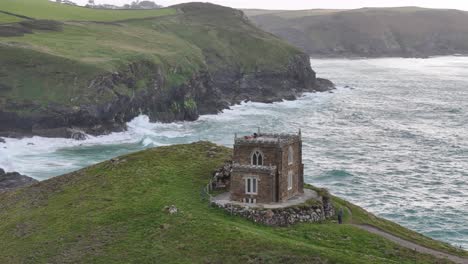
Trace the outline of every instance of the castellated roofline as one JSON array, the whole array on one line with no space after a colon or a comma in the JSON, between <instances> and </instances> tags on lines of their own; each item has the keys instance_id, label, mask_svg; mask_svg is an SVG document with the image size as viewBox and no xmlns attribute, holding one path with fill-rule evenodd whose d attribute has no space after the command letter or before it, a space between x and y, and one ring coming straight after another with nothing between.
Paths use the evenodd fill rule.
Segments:
<instances>
[{"instance_id":1,"label":"castellated roofline","mask_svg":"<svg viewBox=\"0 0 468 264\"><path fill-rule=\"evenodd\" d=\"M275 133L258 133L256 137L249 136L247 137L235 137L235 144L260 145L258 144L269 145L277 145L282 146L294 143L301 140L301 131L297 134Z\"/></svg>"}]
</instances>

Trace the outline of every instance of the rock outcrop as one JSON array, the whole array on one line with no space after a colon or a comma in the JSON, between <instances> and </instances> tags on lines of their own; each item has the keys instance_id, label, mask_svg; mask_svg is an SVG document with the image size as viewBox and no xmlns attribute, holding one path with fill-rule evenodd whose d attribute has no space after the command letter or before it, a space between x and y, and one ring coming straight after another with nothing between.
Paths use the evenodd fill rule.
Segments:
<instances>
[{"instance_id":1,"label":"rock outcrop","mask_svg":"<svg viewBox=\"0 0 468 264\"><path fill-rule=\"evenodd\" d=\"M51 104L46 108L42 108L33 102L26 106L7 99L7 109L36 109L32 115L25 115L0 109L0 136L13 137L19 137L36 135L47 137L61 137L81 140L86 138L86 134L97 135L126 130L126 123L140 114L148 115L153 122L194 121L201 115L208 114L215 114L228 107L246 100L251 101L269 103L285 99L292 100L300 96L305 92L325 91L334 88L333 83L327 80L316 78L315 73L311 68L308 56L304 54L292 57L286 69L275 71L263 70L245 73L238 69L228 68L211 72L206 71L196 74L184 84L168 89L163 88L166 81L165 76L158 66L147 61L129 65L129 69L136 69L154 72L150 77L153 87L142 90L131 96L121 94L114 88L124 85L130 85L139 81L140 76L130 70L112 73L111 75L100 76L90 82L90 86L97 90L110 90L116 94L115 100L101 104L72 107Z\"/></svg>"},{"instance_id":2,"label":"rock outcrop","mask_svg":"<svg viewBox=\"0 0 468 264\"><path fill-rule=\"evenodd\" d=\"M0 59L5 67L0 67L0 136L15 137L33 136L58 137L84 139L86 134L97 135L126 130L126 122L141 114L149 116L151 121L168 122L184 120L192 121L204 114L214 114L242 101L273 102L285 99L294 99L306 92L322 91L333 88L332 83L316 78L307 55L276 37L255 27L240 10L204 3L189 3L170 7L175 11L173 15L138 19L118 21L110 23L84 22L72 22L84 29L68 32L67 22L56 23L32 20L27 23L35 37L45 41L29 45L25 37L21 45L8 39L0 41ZM83 32L100 40L102 51L97 52L93 44L81 43L79 54L66 44L69 38L82 39ZM43 29L46 25L57 25L57 41L65 43L51 45ZM92 54L90 58L82 58L81 53ZM118 34L122 34L122 39L114 38ZM65 47L57 50L56 46Z\"/></svg>"},{"instance_id":3,"label":"rock outcrop","mask_svg":"<svg viewBox=\"0 0 468 264\"><path fill-rule=\"evenodd\" d=\"M229 189L230 185L230 181L232 170L232 161L227 161L223 166L218 169L213 173L212 184L212 189Z\"/></svg>"},{"instance_id":4,"label":"rock outcrop","mask_svg":"<svg viewBox=\"0 0 468 264\"><path fill-rule=\"evenodd\" d=\"M11 172L7 173L2 169L0 167L0 193L31 185L38 182L38 181L30 177L23 175L20 174L16 172Z\"/></svg>"}]
</instances>

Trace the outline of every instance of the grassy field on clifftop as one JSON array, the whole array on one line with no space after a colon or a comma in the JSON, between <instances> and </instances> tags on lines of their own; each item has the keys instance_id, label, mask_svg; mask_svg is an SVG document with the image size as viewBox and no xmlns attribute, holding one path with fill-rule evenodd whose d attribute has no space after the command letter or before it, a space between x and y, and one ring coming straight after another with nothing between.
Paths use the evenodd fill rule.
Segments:
<instances>
[{"instance_id":1,"label":"grassy field on clifftop","mask_svg":"<svg viewBox=\"0 0 468 264\"><path fill-rule=\"evenodd\" d=\"M0 93L0 107L15 112L19 105L28 105L35 103L34 109L52 104L64 104L78 107L84 104L103 104L116 98L116 94L131 96L141 89L154 89L154 83L150 80L160 73L164 78L163 88L169 88L185 83L196 74L205 71L221 71L226 68L235 69L247 73L263 70L283 70L288 67L291 58L301 52L278 38L255 27L243 17L240 11L215 5L199 3L175 6L170 8L151 10L101 10L57 4L46 0L1 0L0 5ZM135 84L112 88L116 92L104 89L98 90L90 86L100 76L108 76L117 72L138 80ZM7 104L1 99L10 100L15 104ZM135 69L135 64L148 66ZM24 112L34 111L25 107Z\"/></svg>"},{"instance_id":2,"label":"grassy field on clifftop","mask_svg":"<svg viewBox=\"0 0 468 264\"><path fill-rule=\"evenodd\" d=\"M47 0L2 0L0 3L0 11L16 14L36 19L42 19L59 20L63 21L67 20L88 21L110 21L130 19L144 18L175 14L177 10L169 8L148 10L117 10L95 9L81 7L61 4ZM1 15L0 17L0 23L6 22Z\"/></svg>"},{"instance_id":3,"label":"grassy field on clifftop","mask_svg":"<svg viewBox=\"0 0 468 264\"><path fill-rule=\"evenodd\" d=\"M208 181L213 170L230 158L231 150L205 142L156 148L128 155L92 166L73 173L51 179L18 191L0 195L0 263L446 263L430 256L422 255L400 247L384 239L349 225L338 225L332 222L317 224L302 224L285 228L274 228L258 225L238 217L231 216L219 209L209 207L207 202L201 200L200 190ZM335 198L336 203L351 209L354 219L363 222L370 222L380 225L383 221L344 201ZM433 247L448 249L446 245L415 234L424 243L432 243ZM392 223L386 223L398 233L407 234L412 232ZM180 211L171 215L163 208L174 204ZM216 155L212 158L208 153L214 151Z\"/></svg>"}]
</instances>

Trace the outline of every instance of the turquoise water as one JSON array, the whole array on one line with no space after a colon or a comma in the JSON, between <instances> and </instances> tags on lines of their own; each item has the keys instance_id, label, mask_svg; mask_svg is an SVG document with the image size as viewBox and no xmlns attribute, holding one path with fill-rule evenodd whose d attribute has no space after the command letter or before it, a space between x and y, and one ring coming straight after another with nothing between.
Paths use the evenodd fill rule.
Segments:
<instances>
[{"instance_id":1,"label":"turquoise water","mask_svg":"<svg viewBox=\"0 0 468 264\"><path fill-rule=\"evenodd\" d=\"M329 188L331 192L355 203L376 214L437 239L468 248L468 73L468 57L442 57L430 59L312 60L312 64L318 75L334 80L340 88L333 93L308 94L299 100L272 104L246 103L232 108L219 115L205 116L195 122L168 124L151 124L145 116L141 116L129 123L129 131L100 137L91 137L83 142L61 139L32 138L20 140L8 139L6 144L0 144L0 166L9 170L15 170L42 180L98 162L115 156L149 147L203 140L208 140L228 146L232 145L234 132L249 133L260 127L265 131L295 132L301 127L304 141L304 158L306 182Z\"/></svg>"}]
</instances>

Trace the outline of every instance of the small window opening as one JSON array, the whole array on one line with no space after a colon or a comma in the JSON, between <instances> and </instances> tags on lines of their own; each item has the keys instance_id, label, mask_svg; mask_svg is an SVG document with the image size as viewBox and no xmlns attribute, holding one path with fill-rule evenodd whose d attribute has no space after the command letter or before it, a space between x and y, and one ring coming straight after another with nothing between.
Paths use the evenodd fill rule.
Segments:
<instances>
[{"instance_id":1,"label":"small window opening","mask_svg":"<svg viewBox=\"0 0 468 264\"><path fill-rule=\"evenodd\" d=\"M290 145L288 152L288 163L289 165L293 164L293 150L291 146Z\"/></svg>"},{"instance_id":2,"label":"small window opening","mask_svg":"<svg viewBox=\"0 0 468 264\"><path fill-rule=\"evenodd\" d=\"M251 160L251 164L257 166L262 166L263 164L263 156L261 152L257 151L255 151L252 156Z\"/></svg>"},{"instance_id":3,"label":"small window opening","mask_svg":"<svg viewBox=\"0 0 468 264\"><path fill-rule=\"evenodd\" d=\"M248 194L257 194L258 185L257 178L251 177L249 177L245 179L245 193Z\"/></svg>"}]
</instances>

